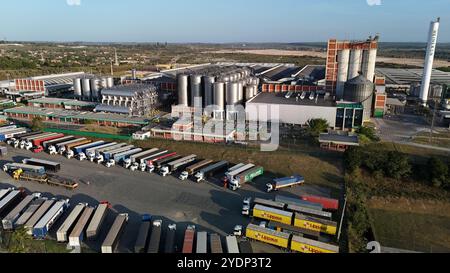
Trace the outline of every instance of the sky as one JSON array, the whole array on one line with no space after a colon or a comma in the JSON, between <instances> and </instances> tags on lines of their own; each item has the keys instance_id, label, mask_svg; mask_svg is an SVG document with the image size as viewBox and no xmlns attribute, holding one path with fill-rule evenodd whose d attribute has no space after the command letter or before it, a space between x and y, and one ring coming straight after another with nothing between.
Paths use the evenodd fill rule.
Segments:
<instances>
[{"instance_id":1,"label":"sky","mask_svg":"<svg viewBox=\"0 0 450 273\"><path fill-rule=\"evenodd\" d=\"M331 38L358 40L379 33L383 42L426 42L430 22L440 15L441 23L439 42L450 42L450 0L256 0L1 0L0 39L11 41L61 41L116 42L223 43L244 42L324 42Z\"/></svg>"}]
</instances>

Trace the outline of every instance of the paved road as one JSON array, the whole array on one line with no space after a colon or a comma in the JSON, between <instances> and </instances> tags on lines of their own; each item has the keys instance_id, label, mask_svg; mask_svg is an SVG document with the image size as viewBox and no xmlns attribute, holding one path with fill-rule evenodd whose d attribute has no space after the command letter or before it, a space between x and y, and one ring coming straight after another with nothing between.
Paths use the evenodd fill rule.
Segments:
<instances>
[{"instance_id":1,"label":"paved road","mask_svg":"<svg viewBox=\"0 0 450 273\"><path fill-rule=\"evenodd\" d=\"M8 147L8 155L0 161L2 167L4 163L13 161L17 162L30 157L61 162L62 168L59 175L80 181L80 186L74 191L67 190L31 182L19 182L12 180L5 172L0 172L0 189L9 185L22 186L34 192L41 192L48 196L69 197L72 205L82 202L86 202L93 206L97 205L99 201L106 200L111 202L115 211L121 213L129 213L130 219L119 247L120 252L128 252L132 249L139 227L140 214L147 213L160 217L166 225L173 222L177 223L177 241L181 244L185 227L189 224L195 224L198 229L218 233L222 235L231 233L236 224L246 225L249 220L241 215L242 199L247 196L271 199L274 195L262 192L267 178L257 179L254 184L245 186L242 190L235 192L224 189L221 185L208 182L199 184L192 182L183 182L173 177L162 177L158 175L139 172L132 172L118 166L109 169L103 166L86 161L70 160L60 156L51 156L45 153L35 154L28 151L19 150ZM281 194L293 197L308 188L298 187ZM89 245L93 249L98 251L100 244L107 235L104 229L98 241ZM105 226L109 226L114 219L114 214L109 214ZM314 186L307 191L315 191ZM55 226L59 226L58 222Z\"/></svg>"}]
</instances>

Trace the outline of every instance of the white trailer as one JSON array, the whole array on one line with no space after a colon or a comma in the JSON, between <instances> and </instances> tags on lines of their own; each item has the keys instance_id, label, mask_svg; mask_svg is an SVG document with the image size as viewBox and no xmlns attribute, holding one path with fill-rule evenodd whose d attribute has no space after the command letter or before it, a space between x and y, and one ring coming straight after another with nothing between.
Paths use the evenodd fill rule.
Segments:
<instances>
[{"instance_id":1,"label":"white trailer","mask_svg":"<svg viewBox=\"0 0 450 273\"><path fill-rule=\"evenodd\" d=\"M30 218L24 225L28 235L32 235L33 228L36 224L49 209L55 202L55 200L53 199L51 200L46 200L39 208Z\"/></svg>"},{"instance_id":2,"label":"white trailer","mask_svg":"<svg viewBox=\"0 0 450 273\"><path fill-rule=\"evenodd\" d=\"M98 146L86 149L86 154L87 156L92 155L90 156L95 157L97 151L111 147L118 144L115 142L111 142L113 143L108 143Z\"/></svg>"},{"instance_id":3,"label":"white trailer","mask_svg":"<svg viewBox=\"0 0 450 273\"><path fill-rule=\"evenodd\" d=\"M130 157L131 163L135 163L137 159L142 158L140 157L145 158L145 156L150 155L155 152L159 150L160 149L154 148L149 150L148 150L140 152L140 153L135 154Z\"/></svg>"},{"instance_id":4,"label":"white trailer","mask_svg":"<svg viewBox=\"0 0 450 273\"><path fill-rule=\"evenodd\" d=\"M237 237L231 235L226 237L226 244L228 253L234 254L238 254L240 253L238 244Z\"/></svg>"},{"instance_id":5,"label":"white trailer","mask_svg":"<svg viewBox=\"0 0 450 273\"><path fill-rule=\"evenodd\" d=\"M253 164L248 164L241 167L230 172L226 172L225 175L229 182L235 179L235 176L248 170L256 166Z\"/></svg>"},{"instance_id":6,"label":"white trailer","mask_svg":"<svg viewBox=\"0 0 450 273\"><path fill-rule=\"evenodd\" d=\"M22 192L19 190L12 190L14 191L10 191L5 197L0 200L0 216L10 207L16 203L18 203L15 201L18 201Z\"/></svg>"},{"instance_id":7,"label":"white trailer","mask_svg":"<svg viewBox=\"0 0 450 273\"><path fill-rule=\"evenodd\" d=\"M67 242L68 238L68 233L69 233L84 209L88 204L84 203L80 203L74 208L64 222L59 228L56 233L58 243L59 242Z\"/></svg>"},{"instance_id":8,"label":"white trailer","mask_svg":"<svg viewBox=\"0 0 450 273\"><path fill-rule=\"evenodd\" d=\"M30 204L30 205L15 222L14 225L14 227L19 227L24 225L34 214L40 207L45 201L47 199L40 198L35 200Z\"/></svg>"},{"instance_id":9,"label":"white trailer","mask_svg":"<svg viewBox=\"0 0 450 273\"><path fill-rule=\"evenodd\" d=\"M94 208L90 207L86 207L71 233L70 232L69 241L69 245L73 247L81 247L81 243L83 242L85 235L85 229L89 221L89 220L94 212Z\"/></svg>"},{"instance_id":10,"label":"white trailer","mask_svg":"<svg viewBox=\"0 0 450 273\"><path fill-rule=\"evenodd\" d=\"M41 196L41 194L40 193L36 193L34 194L26 196L6 217L2 219L3 230L13 230L15 227L15 223L33 201Z\"/></svg>"},{"instance_id":11,"label":"white trailer","mask_svg":"<svg viewBox=\"0 0 450 273\"><path fill-rule=\"evenodd\" d=\"M53 225L59 218L69 206L69 199L65 200L61 200L55 203L49 210L39 221L33 228L32 235L36 238L44 239Z\"/></svg>"},{"instance_id":12,"label":"white trailer","mask_svg":"<svg viewBox=\"0 0 450 273\"><path fill-rule=\"evenodd\" d=\"M102 242L101 251L103 253L113 253L117 247L118 244L120 240L120 238L128 221L128 214L124 213L126 214L119 214L116 218L103 243Z\"/></svg>"},{"instance_id":13,"label":"white trailer","mask_svg":"<svg viewBox=\"0 0 450 273\"><path fill-rule=\"evenodd\" d=\"M125 146L128 144L123 143L120 143L116 144L108 146L101 148L97 148L95 151L97 156L106 152L120 148Z\"/></svg>"},{"instance_id":14,"label":"white trailer","mask_svg":"<svg viewBox=\"0 0 450 273\"><path fill-rule=\"evenodd\" d=\"M11 188L7 188L9 189L1 189L0 192L0 200L5 196L12 190L14 189Z\"/></svg>"},{"instance_id":15,"label":"white trailer","mask_svg":"<svg viewBox=\"0 0 450 273\"><path fill-rule=\"evenodd\" d=\"M95 211L94 215L87 228L86 233L87 239L91 240L95 240L97 237L108 211L108 204L100 204Z\"/></svg>"},{"instance_id":16,"label":"white trailer","mask_svg":"<svg viewBox=\"0 0 450 273\"><path fill-rule=\"evenodd\" d=\"M208 235L207 232L197 232L197 238L196 253L199 254L206 254L207 252L207 239Z\"/></svg>"}]
</instances>

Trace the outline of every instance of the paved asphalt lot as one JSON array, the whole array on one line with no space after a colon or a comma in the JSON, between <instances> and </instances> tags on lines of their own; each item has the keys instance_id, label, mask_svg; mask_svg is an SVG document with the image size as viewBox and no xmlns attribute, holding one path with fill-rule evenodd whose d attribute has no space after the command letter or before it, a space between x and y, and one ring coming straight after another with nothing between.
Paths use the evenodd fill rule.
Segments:
<instances>
[{"instance_id":1,"label":"paved asphalt lot","mask_svg":"<svg viewBox=\"0 0 450 273\"><path fill-rule=\"evenodd\" d=\"M165 227L170 223L177 223L177 244L181 248L185 229L188 224L195 224L198 230L218 233L224 235L231 233L236 224L246 225L250 220L241 215L242 201L245 196L258 197L269 199L274 198L274 194L268 194L263 191L267 180L263 177L255 180L253 184L244 186L244 188L236 192L225 189L217 182L207 182L198 184L191 181L181 181L174 177L162 177L156 174L133 172L118 166L109 169L103 166L87 161L81 162L75 159L70 159L60 156L51 156L45 153L35 154L25 150L20 150L8 147L8 155L0 160L1 166L8 162L17 162L30 157L60 162L62 167L58 175L79 181L79 187L73 191L32 182L15 181L6 173L0 171L0 189L11 185L23 187L33 192L40 192L49 197L53 196L71 198L71 208L82 201L96 207L99 201L107 200L112 204L114 213L128 213L130 218L119 246L119 252L131 252L136 238L140 223L140 215L148 213L162 219ZM295 187L281 194L292 197L306 190L313 193L318 189L311 187ZM88 245L93 251L99 251L101 243L106 236L108 228L103 228L98 241ZM114 219L115 214L110 212L104 226L109 227ZM69 213L65 214L52 229L53 234Z\"/></svg>"}]
</instances>

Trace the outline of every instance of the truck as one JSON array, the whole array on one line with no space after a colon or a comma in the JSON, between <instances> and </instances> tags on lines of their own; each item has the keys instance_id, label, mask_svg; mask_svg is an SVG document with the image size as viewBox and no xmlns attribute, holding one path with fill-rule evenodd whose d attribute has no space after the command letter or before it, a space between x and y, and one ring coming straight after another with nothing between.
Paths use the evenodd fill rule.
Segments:
<instances>
[{"instance_id":1,"label":"truck","mask_svg":"<svg viewBox=\"0 0 450 273\"><path fill-rule=\"evenodd\" d=\"M65 211L69 206L69 201L68 199L66 200L62 200L55 203L49 210L39 221L33 228L32 233L32 234L34 238L43 239L46 237L49 231L53 225Z\"/></svg>"},{"instance_id":2,"label":"truck","mask_svg":"<svg viewBox=\"0 0 450 273\"><path fill-rule=\"evenodd\" d=\"M12 190L5 196L0 201L0 217L4 215L4 213L8 211L11 207L13 207L19 203L22 195L24 193L20 190Z\"/></svg>"},{"instance_id":3,"label":"truck","mask_svg":"<svg viewBox=\"0 0 450 273\"><path fill-rule=\"evenodd\" d=\"M247 164L235 169L237 168L235 168L230 171L230 169L227 173L226 171L223 181L226 182L234 180L237 175L246 171L256 166L253 164Z\"/></svg>"},{"instance_id":4,"label":"truck","mask_svg":"<svg viewBox=\"0 0 450 273\"><path fill-rule=\"evenodd\" d=\"M7 189L0 189L0 200L5 196L11 191L13 190L13 188L9 188Z\"/></svg>"},{"instance_id":5,"label":"truck","mask_svg":"<svg viewBox=\"0 0 450 273\"><path fill-rule=\"evenodd\" d=\"M30 150L32 147L33 149L33 140L38 139L40 139L57 135L57 133L43 133L41 134L40 134L28 137L22 138L19 145L20 149L25 149Z\"/></svg>"},{"instance_id":6,"label":"truck","mask_svg":"<svg viewBox=\"0 0 450 273\"><path fill-rule=\"evenodd\" d=\"M211 253L216 254L222 254L223 252L223 250L221 240L219 235L215 233L214 234L210 234L210 247Z\"/></svg>"},{"instance_id":7,"label":"truck","mask_svg":"<svg viewBox=\"0 0 450 273\"><path fill-rule=\"evenodd\" d=\"M291 236L289 233L277 231L256 225L252 224L249 224L246 229L246 233L245 234L247 238L276 246L285 249L289 249L290 242Z\"/></svg>"},{"instance_id":8,"label":"truck","mask_svg":"<svg viewBox=\"0 0 450 273\"><path fill-rule=\"evenodd\" d=\"M339 200L334 199L330 198L323 197L311 195L302 195L301 198L302 200L311 202L319 204L321 204L325 210L337 211L339 207Z\"/></svg>"},{"instance_id":9,"label":"truck","mask_svg":"<svg viewBox=\"0 0 450 273\"><path fill-rule=\"evenodd\" d=\"M233 235L226 236L226 240L227 252L231 254L238 254L240 253L238 244L237 237Z\"/></svg>"},{"instance_id":10,"label":"truck","mask_svg":"<svg viewBox=\"0 0 450 273\"><path fill-rule=\"evenodd\" d=\"M57 144L60 143L71 140L72 140L76 138L72 135L68 135L70 136L66 136L59 138L47 141L44 141L42 144L42 145L48 152L48 148Z\"/></svg>"},{"instance_id":11,"label":"truck","mask_svg":"<svg viewBox=\"0 0 450 273\"><path fill-rule=\"evenodd\" d=\"M128 214L124 213L116 216L115 220L106 237L101 246L101 252L104 253L114 253L119 243L120 239L121 236L129 219Z\"/></svg>"},{"instance_id":12,"label":"truck","mask_svg":"<svg viewBox=\"0 0 450 273\"><path fill-rule=\"evenodd\" d=\"M207 243L208 233L206 232L197 232L196 251L197 254L204 254L208 253L207 248Z\"/></svg>"},{"instance_id":13,"label":"truck","mask_svg":"<svg viewBox=\"0 0 450 273\"><path fill-rule=\"evenodd\" d=\"M189 225L186 230L185 232L183 244L182 253L185 254L189 254L193 253L193 249L195 233L195 226L193 225Z\"/></svg>"},{"instance_id":14,"label":"truck","mask_svg":"<svg viewBox=\"0 0 450 273\"><path fill-rule=\"evenodd\" d=\"M0 141L5 141L14 137L20 134L27 132L27 129L25 128L17 128L19 129L14 129L7 131L1 132L0 135Z\"/></svg>"},{"instance_id":15,"label":"truck","mask_svg":"<svg viewBox=\"0 0 450 273\"><path fill-rule=\"evenodd\" d=\"M45 137L37 139L32 140L31 143L33 147L32 150L35 153L39 153L43 151L44 151L43 142L57 139L65 136L63 135L65 134L56 134L55 132L55 134Z\"/></svg>"},{"instance_id":16,"label":"truck","mask_svg":"<svg viewBox=\"0 0 450 273\"><path fill-rule=\"evenodd\" d=\"M32 235L32 230L33 228L42 217L50 208L55 202L55 199L51 199L49 200L45 200L43 203L35 213L28 219L24 225L28 235Z\"/></svg>"},{"instance_id":17,"label":"truck","mask_svg":"<svg viewBox=\"0 0 450 273\"><path fill-rule=\"evenodd\" d=\"M170 162L160 168L160 174L164 177L171 174L179 168L188 164L195 161L197 157L195 154L194 154L187 156L177 160Z\"/></svg>"},{"instance_id":18,"label":"truck","mask_svg":"<svg viewBox=\"0 0 450 273\"><path fill-rule=\"evenodd\" d=\"M60 227L58 229L56 233L56 237L58 242L67 242L68 240L68 236L75 224L77 220L80 216L82 212L84 209L88 204L84 203L79 203L71 212Z\"/></svg>"},{"instance_id":19,"label":"truck","mask_svg":"<svg viewBox=\"0 0 450 273\"><path fill-rule=\"evenodd\" d=\"M166 236L164 249L164 253L174 253L176 250L175 242L176 236L176 228L177 228L176 224L172 224L168 225Z\"/></svg>"},{"instance_id":20,"label":"truck","mask_svg":"<svg viewBox=\"0 0 450 273\"><path fill-rule=\"evenodd\" d=\"M67 179L51 174L42 174L33 172L23 171L22 169L18 169L13 172L13 178L16 180L20 180L36 182L43 184L47 184L52 186L56 186L63 187L70 190L73 190L78 187L78 183L72 180Z\"/></svg>"},{"instance_id":21,"label":"truck","mask_svg":"<svg viewBox=\"0 0 450 273\"><path fill-rule=\"evenodd\" d=\"M214 164L208 166L202 169L195 174L196 182L199 183L202 181L207 179L217 173L228 167L229 163L228 161L221 161Z\"/></svg>"},{"instance_id":22,"label":"truck","mask_svg":"<svg viewBox=\"0 0 450 273\"><path fill-rule=\"evenodd\" d=\"M116 163L117 164L119 164L123 162L132 155L138 153L142 151L142 148L132 148L134 149L130 149L130 150L115 154L112 158Z\"/></svg>"},{"instance_id":23,"label":"truck","mask_svg":"<svg viewBox=\"0 0 450 273\"><path fill-rule=\"evenodd\" d=\"M266 185L266 189L268 193L272 192L273 191L277 191L284 188L291 187L298 185L304 184L305 180L303 176L297 174L289 177L273 179L272 183L267 183Z\"/></svg>"},{"instance_id":24,"label":"truck","mask_svg":"<svg viewBox=\"0 0 450 273\"><path fill-rule=\"evenodd\" d=\"M175 161L183 157L180 155L174 154L176 155L171 156L161 159L155 161L151 164L158 170L160 170L162 166L163 166L168 163Z\"/></svg>"},{"instance_id":25,"label":"truck","mask_svg":"<svg viewBox=\"0 0 450 273\"><path fill-rule=\"evenodd\" d=\"M73 148L83 145L91 143L93 141L85 139L87 140L80 140L79 142L75 142L71 144L66 145L65 148L66 157L69 159L73 158L75 155L75 151L74 153Z\"/></svg>"},{"instance_id":26,"label":"truck","mask_svg":"<svg viewBox=\"0 0 450 273\"><path fill-rule=\"evenodd\" d=\"M162 230L162 220L154 220L152 224L152 229L149 244L147 251L147 253L158 253L159 251L161 238Z\"/></svg>"},{"instance_id":27,"label":"truck","mask_svg":"<svg viewBox=\"0 0 450 273\"><path fill-rule=\"evenodd\" d=\"M86 236L88 240L95 240L97 237L101 229L101 227L108 213L109 206L110 206L108 202L101 202L97 207L91 221L90 222L86 230Z\"/></svg>"},{"instance_id":28,"label":"truck","mask_svg":"<svg viewBox=\"0 0 450 273\"><path fill-rule=\"evenodd\" d=\"M188 179L189 176L194 174L197 170L199 170L204 167L212 163L214 161L207 159L205 159L193 165L189 166L180 174L179 179L183 181Z\"/></svg>"},{"instance_id":29,"label":"truck","mask_svg":"<svg viewBox=\"0 0 450 273\"><path fill-rule=\"evenodd\" d=\"M255 178L264 174L264 168L260 166L258 166L239 174L235 176L235 179L231 180L229 184L229 188L234 191L242 187L243 184L250 182Z\"/></svg>"},{"instance_id":30,"label":"truck","mask_svg":"<svg viewBox=\"0 0 450 273\"><path fill-rule=\"evenodd\" d=\"M136 162L140 164L141 163L140 160L149 156L153 154L158 151L160 150L156 148L154 148L152 149L146 150L139 153L134 154L129 158L131 161L131 163L135 163Z\"/></svg>"},{"instance_id":31,"label":"truck","mask_svg":"<svg viewBox=\"0 0 450 273\"><path fill-rule=\"evenodd\" d=\"M61 155L62 155L68 150L67 146L75 143L75 146L82 145L83 144L78 144L80 143L87 140L86 138L77 138L63 142L57 143L55 147L56 151ZM75 147L74 146L70 146L73 147Z\"/></svg>"},{"instance_id":32,"label":"truck","mask_svg":"<svg viewBox=\"0 0 450 273\"><path fill-rule=\"evenodd\" d=\"M15 163L8 163L3 166L3 170L6 172L12 172L19 169L22 169L23 171L36 173L41 174L45 174L45 167L41 166L36 166L27 164Z\"/></svg>"},{"instance_id":33,"label":"truck","mask_svg":"<svg viewBox=\"0 0 450 273\"><path fill-rule=\"evenodd\" d=\"M107 151L103 153L104 159L106 161L107 161L113 158L114 155L124 152L129 151L135 148L136 147L132 145L128 145L114 150Z\"/></svg>"},{"instance_id":34,"label":"truck","mask_svg":"<svg viewBox=\"0 0 450 273\"><path fill-rule=\"evenodd\" d=\"M95 141L97 142L93 142L79 146L73 148L74 153L78 160L82 161L88 158L86 152L86 150L90 148L99 146L105 143L104 141Z\"/></svg>"},{"instance_id":35,"label":"truck","mask_svg":"<svg viewBox=\"0 0 450 273\"><path fill-rule=\"evenodd\" d=\"M54 173L58 172L61 168L61 164L57 162L55 162L44 160L32 158L28 158L30 159L23 159L22 163L35 166L40 166L44 167L46 171L50 172L54 172Z\"/></svg>"},{"instance_id":36,"label":"truck","mask_svg":"<svg viewBox=\"0 0 450 273\"><path fill-rule=\"evenodd\" d=\"M4 230L12 230L15 228L15 224L16 222L19 218L26 210L31 203L36 199L41 197L41 193L35 193L31 195L28 195L10 212L2 219L2 225Z\"/></svg>"},{"instance_id":37,"label":"truck","mask_svg":"<svg viewBox=\"0 0 450 273\"><path fill-rule=\"evenodd\" d=\"M146 249L150 231L151 225L151 218L153 218L149 215L147 214L142 216L142 219L138 234L135 242L134 251L136 253L144 253Z\"/></svg>"},{"instance_id":38,"label":"truck","mask_svg":"<svg viewBox=\"0 0 450 273\"><path fill-rule=\"evenodd\" d=\"M47 199L42 198L38 198L33 201L32 202L29 206L20 216L15 222L13 225L15 226L13 227L20 227L24 225L34 214L46 200Z\"/></svg>"},{"instance_id":39,"label":"truck","mask_svg":"<svg viewBox=\"0 0 450 273\"><path fill-rule=\"evenodd\" d=\"M286 205L282 202L275 201L258 198L254 198L253 205L261 205L278 209L283 210L285 209ZM242 214L245 215L250 215L251 208L252 202L252 198L248 197L243 199L243 203Z\"/></svg>"},{"instance_id":40,"label":"truck","mask_svg":"<svg viewBox=\"0 0 450 273\"><path fill-rule=\"evenodd\" d=\"M86 206L81 216L72 231L69 236L69 246L73 247L77 247L80 248L83 241L85 237L85 229L94 211L93 207Z\"/></svg>"},{"instance_id":41,"label":"truck","mask_svg":"<svg viewBox=\"0 0 450 273\"><path fill-rule=\"evenodd\" d=\"M111 142L113 143L106 143L102 145L94 147L93 147L86 149L85 153L87 158L92 162L94 161L97 154L97 151L111 147L118 144L115 142Z\"/></svg>"},{"instance_id":42,"label":"truck","mask_svg":"<svg viewBox=\"0 0 450 273\"><path fill-rule=\"evenodd\" d=\"M151 174L155 169L155 162L163 160L167 158L172 158L170 157L176 156L177 153L175 152L171 152L167 151L167 152L161 154L145 161L147 165L148 170Z\"/></svg>"},{"instance_id":43,"label":"truck","mask_svg":"<svg viewBox=\"0 0 450 273\"><path fill-rule=\"evenodd\" d=\"M21 134L15 135L14 137L7 140L7 143L11 145L15 148L19 148L20 143L21 139L27 137L37 135L42 133L42 131L37 131L33 132L28 132Z\"/></svg>"}]
</instances>

